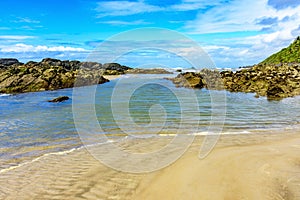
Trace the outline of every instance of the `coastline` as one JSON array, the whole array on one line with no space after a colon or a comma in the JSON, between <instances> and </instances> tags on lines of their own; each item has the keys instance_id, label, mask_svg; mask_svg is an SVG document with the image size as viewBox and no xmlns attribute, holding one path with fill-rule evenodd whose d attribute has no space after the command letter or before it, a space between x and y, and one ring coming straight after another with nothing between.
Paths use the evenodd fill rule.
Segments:
<instances>
[{"instance_id":1,"label":"coastline","mask_svg":"<svg viewBox=\"0 0 300 200\"><path fill-rule=\"evenodd\" d=\"M213 200L300 200L300 0L267 0L263 1L231 0L204 1L198 0L156 1L143 0L30 1L2 1L0 24L0 200Z\"/></svg>"},{"instance_id":2,"label":"coastline","mask_svg":"<svg viewBox=\"0 0 300 200\"><path fill-rule=\"evenodd\" d=\"M24 198L65 199L155 199L159 198L168 199L275 199L296 199L300 195L297 189L300 182L300 159L296 152L300 150L300 131L291 130L280 133L227 135L222 135L213 151L205 158L200 160L198 157L199 149L204 137L198 135L194 142L184 155L170 166L151 173L141 174L134 174L119 172L105 166L88 153L86 149L82 148L65 153L48 155L33 162L5 172L0 174L0 198ZM128 140L121 143L122 147L129 147L138 151L149 151L167 143L170 137L151 138L141 141Z\"/></svg>"},{"instance_id":3,"label":"coastline","mask_svg":"<svg viewBox=\"0 0 300 200\"><path fill-rule=\"evenodd\" d=\"M121 75L103 75L104 78L110 81L121 77Z\"/></svg>"}]
</instances>

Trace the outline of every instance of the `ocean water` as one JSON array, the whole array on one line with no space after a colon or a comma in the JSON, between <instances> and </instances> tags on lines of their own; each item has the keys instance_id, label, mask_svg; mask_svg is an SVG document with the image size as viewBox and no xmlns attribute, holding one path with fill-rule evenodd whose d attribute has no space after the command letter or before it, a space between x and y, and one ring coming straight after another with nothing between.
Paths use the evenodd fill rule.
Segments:
<instances>
[{"instance_id":1,"label":"ocean water","mask_svg":"<svg viewBox=\"0 0 300 200\"><path fill-rule=\"evenodd\" d=\"M184 88L177 88L169 81L163 77L175 75L126 75L120 78L104 84L73 89L72 88L59 90L12 95L0 94L0 172L49 154L65 152L83 147L82 138L91 144L99 142L98 138L100 134L105 134L112 139L128 137L149 137L179 134L205 134L209 133L232 134L248 134L262 132L272 133L274 131L299 128L300 116L300 97L289 98L279 101L269 101L265 98L255 98L254 94L232 93L221 91L195 90ZM68 101L57 103L50 103L46 101L62 95L72 97Z\"/></svg>"}]
</instances>

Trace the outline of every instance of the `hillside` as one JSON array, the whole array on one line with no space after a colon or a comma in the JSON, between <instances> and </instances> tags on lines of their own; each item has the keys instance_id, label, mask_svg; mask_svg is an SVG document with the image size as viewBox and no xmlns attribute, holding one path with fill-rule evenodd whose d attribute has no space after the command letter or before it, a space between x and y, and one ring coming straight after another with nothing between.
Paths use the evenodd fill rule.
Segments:
<instances>
[{"instance_id":1,"label":"hillside","mask_svg":"<svg viewBox=\"0 0 300 200\"><path fill-rule=\"evenodd\" d=\"M286 48L284 48L278 52L272 55L260 63L258 64L265 64L269 65L270 64L289 63L300 63L300 36L299 36L294 40L295 41Z\"/></svg>"}]
</instances>

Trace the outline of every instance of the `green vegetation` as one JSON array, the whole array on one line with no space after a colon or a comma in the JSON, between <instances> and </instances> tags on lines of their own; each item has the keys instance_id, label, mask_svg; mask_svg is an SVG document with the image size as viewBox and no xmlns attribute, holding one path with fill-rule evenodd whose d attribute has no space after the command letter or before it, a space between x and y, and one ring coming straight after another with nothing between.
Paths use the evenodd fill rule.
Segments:
<instances>
[{"instance_id":1,"label":"green vegetation","mask_svg":"<svg viewBox=\"0 0 300 200\"><path fill-rule=\"evenodd\" d=\"M299 35L291 45L290 43L290 46L286 48L284 48L280 51L272 55L260 63L258 64L271 64L290 63L300 63L300 37Z\"/></svg>"}]
</instances>

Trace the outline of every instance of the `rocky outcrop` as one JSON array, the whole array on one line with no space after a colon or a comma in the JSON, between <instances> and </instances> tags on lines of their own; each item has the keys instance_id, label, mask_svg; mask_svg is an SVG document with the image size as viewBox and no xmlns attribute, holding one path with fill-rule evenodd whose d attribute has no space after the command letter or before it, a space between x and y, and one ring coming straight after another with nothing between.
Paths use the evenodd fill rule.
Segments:
<instances>
[{"instance_id":1,"label":"rocky outcrop","mask_svg":"<svg viewBox=\"0 0 300 200\"><path fill-rule=\"evenodd\" d=\"M59 103L57 102L62 102L70 99L69 98L68 96L61 96L56 98L55 98L51 100L48 100L48 102Z\"/></svg>"},{"instance_id":2,"label":"rocky outcrop","mask_svg":"<svg viewBox=\"0 0 300 200\"><path fill-rule=\"evenodd\" d=\"M133 69L132 68L122 65L121 65L117 63L105 63L107 64L103 64L102 68L104 75L119 75L124 74L128 71L127 70Z\"/></svg>"},{"instance_id":3,"label":"rocky outcrop","mask_svg":"<svg viewBox=\"0 0 300 200\"><path fill-rule=\"evenodd\" d=\"M167 78L170 80L178 87L198 88L199 89L205 88L208 89L224 89L223 85L223 81L221 80L221 76L219 72L215 70L203 69L198 73L194 72L187 72L178 74L177 77L173 78Z\"/></svg>"},{"instance_id":4,"label":"rocky outcrop","mask_svg":"<svg viewBox=\"0 0 300 200\"><path fill-rule=\"evenodd\" d=\"M134 69L129 69L125 72L128 74L172 74L172 72L170 72L164 69L158 68L150 69L146 69L136 68Z\"/></svg>"},{"instance_id":5,"label":"rocky outcrop","mask_svg":"<svg viewBox=\"0 0 300 200\"><path fill-rule=\"evenodd\" d=\"M201 89L205 87L205 82L202 74L193 72L185 72L187 73L182 73L177 75L177 77L173 78L166 78L169 80L173 81L173 82L176 86L177 87L181 87L196 88Z\"/></svg>"},{"instance_id":6,"label":"rocky outcrop","mask_svg":"<svg viewBox=\"0 0 300 200\"><path fill-rule=\"evenodd\" d=\"M265 96L271 100L279 100L283 98L300 95L300 64L293 64L263 65L256 65L250 68L240 70L235 72L231 71L227 71L217 72L219 71L205 69L197 73L190 72L179 74L176 78L171 79L176 86L181 87L216 89L216 90L225 89L231 92L237 92L256 93L256 97Z\"/></svg>"},{"instance_id":7,"label":"rocky outcrop","mask_svg":"<svg viewBox=\"0 0 300 200\"><path fill-rule=\"evenodd\" d=\"M100 63L89 62L71 61L66 60L66 61L57 60L57 59L46 58L39 62L35 62L31 61L25 64L20 63L16 60L12 62L12 59L9 66L7 63L10 63L6 61L7 66L4 68L0 68L0 93L16 93L31 92L49 90L53 90L72 87L77 86L82 86L96 84L100 84L110 81L103 77L102 66Z\"/></svg>"},{"instance_id":8,"label":"rocky outcrop","mask_svg":"<svg viewBox=\"0 0 300 200\"><path fill-rule=\"evenodd\" d=\"M17 59L11 58L2 58L4 59L0 59L0 69L3 68L10 67L8 66L15 65L20 65L24 63L20 63Z\"/></svg>"},{"instance_id":9,"label":"rocky outcrop","mask_svg":"<svg viewBox=\"0 0 300 200\"><path fill-rule=\"evenodd\" d=\"M252 66L242 67L237 72L229 71L224 71L220 72L211 70L203 70L198 73L184 73L180 74L175 78L171 79L176 86L181 87L203 88L204 87L210 89L225 89L232 92L247 92L256 93L256 97L263 96L267 96L268 99L277 100L288 97L300 95L300 36L298 36L292 44L267 58L257 65Z\"/></svg>"},{"instance_id":10,"label":"rocky outcrop","mask_svg":"<svg viewBox=\"0 0 300 200\"><path fill-rule=\"evenodd\" d=\"M109 81L102 76L104 75L119 75L128 73L141 74L167 74L171 73L163 69L135 69L116 63L107 63L103 64L95 62L86 62L63 60L48 58L46 58L39 62L30 61L25 64L21 63L16 59L0 59L0 93L14 93L31 92L49 90L54 90L58 89L83 86L104 83Z\"/></svg>"}]
</instances>

